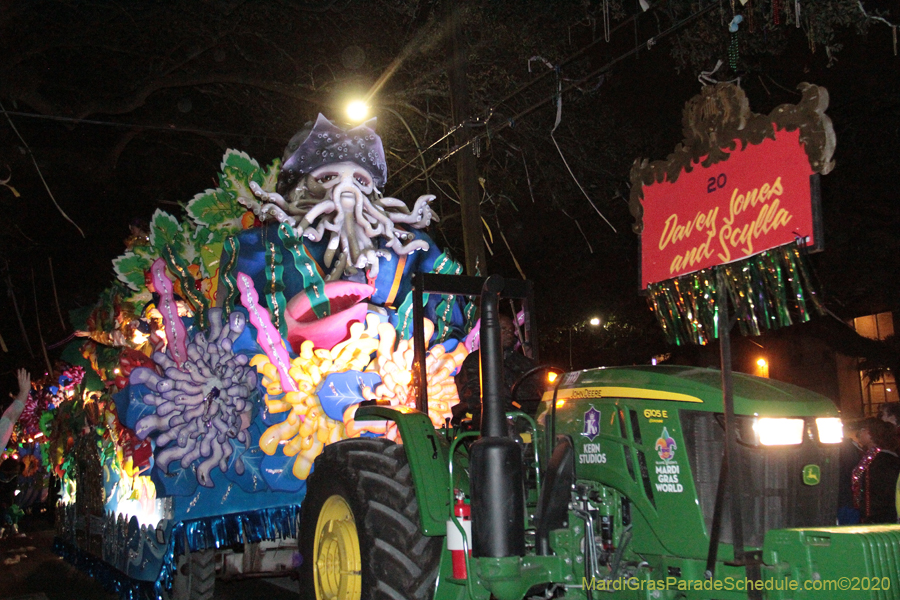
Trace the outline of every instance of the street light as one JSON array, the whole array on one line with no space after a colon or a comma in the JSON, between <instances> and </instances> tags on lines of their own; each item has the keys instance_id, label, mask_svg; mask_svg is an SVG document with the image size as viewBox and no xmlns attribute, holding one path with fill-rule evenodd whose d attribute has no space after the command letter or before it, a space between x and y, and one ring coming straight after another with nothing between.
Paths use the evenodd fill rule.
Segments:
<instances>
[{"instance_id":1,"label":"street light","mask_svg":"<svg viewBox=\"0 0 900 600\"><path fill-rule=\"evenodd\" d=\"M568 327L569 339L568 350L569 348L569 371L573 371L573 351L572 336L573 330L584 327L585 323L593 327L598 327L601 323L600 317L590 317L587 321L583 321L573 324Z\"/></svg>"},{"instance_id":2,"label":"street light","mask_svg":"<svg viewBox=\"0 0 900 600\"><path fill-rule=\"evenodd\" d=\"M347 115L350 120L354 122L359 122L364 120L368 114L369 108L365 101L361 100L356 100L351 102L347 106Z\"/></svg>"}]
</instances>

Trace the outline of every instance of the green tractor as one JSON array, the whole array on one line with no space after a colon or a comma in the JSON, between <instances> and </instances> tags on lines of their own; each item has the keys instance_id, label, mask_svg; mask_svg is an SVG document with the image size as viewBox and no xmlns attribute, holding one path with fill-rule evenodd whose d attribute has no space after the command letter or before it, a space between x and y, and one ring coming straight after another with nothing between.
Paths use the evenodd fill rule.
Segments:
<instances>
[{"instance_id":1,"label":"green tractor","mask_svg":"<svg viewBox=\"0 0 900 600\"><path fill-rule=\"evenodd\" d=\"M360 407L356 419L391 419L398 425L403 445L377 438L344 440L326 447L309 479L300 525L302 597L318 600L398 599L433 600L501 600L566 598L707 599L900 598L900 525L836 527L839 443L842 437L838 412L829 399L787 384L740 374L733 375L734 418L726 419L720 371L685 367L600 368L564 374L544 397L536 421L518 414L530 424L530 435L510 434L500 392L501 371L498 303L516 281L432 277L418 280L416 291L475 294L482 289L481 357L483 408L480 431L448 426L436 431L423 411L376 405ZM725 453L731 435L736 451Z\"/></svg>"}]
</instances>

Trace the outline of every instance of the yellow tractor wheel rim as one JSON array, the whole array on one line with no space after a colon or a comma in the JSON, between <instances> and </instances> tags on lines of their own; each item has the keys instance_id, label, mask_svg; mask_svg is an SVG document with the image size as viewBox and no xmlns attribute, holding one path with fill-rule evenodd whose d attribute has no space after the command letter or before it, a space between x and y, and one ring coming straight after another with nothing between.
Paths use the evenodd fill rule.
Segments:
<instances>
[{"instance_id":1,"label":"yellow tractor wheel rim","mask_svg":"<svg viewBox=\"0 0 900 600\"><path fill-rule=\"evenodd\" d=\"M333 495L327 499L321 510L316 524L313 554L316 600L359 600L361 596L361 557L359 540L353 512L344 498L338 495Z\"/></svg>"}]
</instances>

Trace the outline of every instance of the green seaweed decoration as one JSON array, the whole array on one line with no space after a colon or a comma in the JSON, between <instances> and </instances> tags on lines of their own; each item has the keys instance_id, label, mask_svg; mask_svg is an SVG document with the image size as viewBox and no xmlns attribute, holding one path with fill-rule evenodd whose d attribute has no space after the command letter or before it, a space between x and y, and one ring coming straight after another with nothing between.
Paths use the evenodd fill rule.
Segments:
<instances>
[{"instance_id":1,"label":"green seaweed decoration","mask_svg":"<svg viewBox=\"0 0 900 600\"><path fill-rule=\"evenodd\" d=\"M266 192L274 192L282 161L278 158L265 168L244 152L228 149L224 155L220 166L219 187L197 194L183 206L186 216L180 219L160 209L155 210L150 222L149 242L134 244L127 252L113 260L113 266L118 280L127 286L130 294L126 299L135 304L139 312L151 298L145 276L154 261L161 257L166 260L169 276L176 282L176 292L190 304L201 320L213 301L220 273L220 261L225 240L243 229L254 226L253 214L240 202L240 198L254 198L250 184L255 183Z\"/></svg>"},{"instance_id":2,"label":"green seaweed decoration","mask_svg":"<svg viewBox=\"0 0 900 600\"><path fill-rule=\"evenodd\" d=\"M434 343L439 343L448 338L451 332L449 324L452 317L452 309L453 295L440 295L441 299L435 309L436 314L435 333ZM398 317L396 327L399 336L403 339L410 339L412 335L413 293L410 291L397 310ZM463 270L461 265L453 259L445 252L439 256L430 270L429 273L460 275ZM423 293L423 305L428 303L430 294ZM469 312L467 307L465 313Z\"/></svg>"}]
</instances>

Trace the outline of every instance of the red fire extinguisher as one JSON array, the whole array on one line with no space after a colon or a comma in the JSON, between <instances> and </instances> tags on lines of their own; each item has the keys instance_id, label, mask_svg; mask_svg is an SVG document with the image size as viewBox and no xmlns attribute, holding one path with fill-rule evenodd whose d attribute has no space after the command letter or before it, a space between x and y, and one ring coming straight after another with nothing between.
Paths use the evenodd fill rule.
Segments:
<instances>
[{"instance_id":1,"label":"red fire extinguisher","mask_svg":"<svg viewBox=\"0 0 900 600\"><path fill-rule=\"evenodd\" d=\"M466 561L463 540L463 536L452 519L447 521L447 548L451 552L453 573L453 579L467 579ZM454 513L465 532L465 538L468 550L468 555L472 556L472 544L471 511L470 505L465 503L463 494L457 490L456 495L456 502L454 506Z\"/></svg>"}]
</instances>

